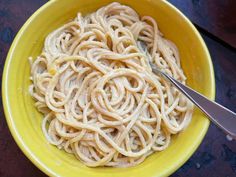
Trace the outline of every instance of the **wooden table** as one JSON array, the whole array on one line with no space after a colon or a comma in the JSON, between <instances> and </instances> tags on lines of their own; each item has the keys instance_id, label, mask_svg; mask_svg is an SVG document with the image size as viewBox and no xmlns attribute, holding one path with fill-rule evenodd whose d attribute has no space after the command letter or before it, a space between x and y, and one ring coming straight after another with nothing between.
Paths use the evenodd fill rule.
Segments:
<instances>
[{"instance_id":1,"label":"wooden table","mask_svg":"<svg viewBox=\"0 0 236 177\"><path fill-rule=\"evenodd\" d=\"M236 112L236 24L236 0L209 0L169 0L174 4L194 22L198 28L208 47L213 61L215 72L217 89L216 92L216 101L226 106ZM236 142L227 140L225 135L221 131L211 124L205 138L200 146L191 158L178 170L171 176L176 177L199 177L203 176L224 177L231 177L236 176ZM19 29L34 11L48 1L44 0L26 0L22 1L16 0L0 0L0 62L1 78L6 56L14 37ZM11 135L7 126L4 114L1 99L0 114L0 177L12 177L16 176L21 177L41 177L45 175L32 164L23 154L16 144Z\"/></svg>"}]
</instances>

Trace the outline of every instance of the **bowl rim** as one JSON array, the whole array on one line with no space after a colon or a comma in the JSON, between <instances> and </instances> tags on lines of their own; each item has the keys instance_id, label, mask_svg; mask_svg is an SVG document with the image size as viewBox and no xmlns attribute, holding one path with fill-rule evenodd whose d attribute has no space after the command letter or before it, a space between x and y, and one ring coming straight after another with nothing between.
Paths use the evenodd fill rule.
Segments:
<instances>
[{"instance_id":1,"label":"bowl rim","mask_svg":"<svg viewBox=\"0 0 236 177\"><path fill-rule=\"evenodd\" d=\"M31 15L18 32L12 43L7 55L6 60L4 65L4 69L2 79L2 97L4 112L7 122L7 124L14 139L18 146L21 150L31 162L43 172L49 176L58 176L58 174L53 171L37 158L31 150L27 146L22 139L18 133L17 128L14 123L14 119L11 112L8 95L8 80L9 70L13 54L19 40L24 31L28 28L28 26L35 18L38 15L54 3L60 2L58 0L50 0L43 5ZM215 101L215 89L216 91L215 82L215 78L213 64L207 47L199 32L191 22L182 12L169 2L165 0L160 0L172 10L177 12L179 16L184 19L185 23L187 23L193 31L199 40L202 47L206 55L206 60L209 64L210 76L211 84L208 98ZM185 157L177 162L170 168L166 171L165 175L167 176L173 173L181 166L185 163L196 150L201 143L209 127L210 122L208 119L204 125L193 147Z\"/></svg>"}]
</instances>

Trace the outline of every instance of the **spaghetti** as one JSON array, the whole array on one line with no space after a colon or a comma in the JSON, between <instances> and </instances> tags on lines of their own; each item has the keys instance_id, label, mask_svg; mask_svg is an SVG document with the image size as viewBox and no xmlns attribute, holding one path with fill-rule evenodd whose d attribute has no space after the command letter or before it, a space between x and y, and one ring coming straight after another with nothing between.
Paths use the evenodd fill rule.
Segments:
<instances>
[{"instance_id":1,"label":"spaghetti","mask_svg":"<svg viewBox=\"0 0 236 177\"><path fill-rule=\"evenodd\" d=\"M179 132L187 126L191 119L193 108L192 104L174 87L164 79L154 74L150 68L149 60L155 64L161 69L184 84L186 79L181 68L178 50L172 42L164 38L154 19L148 16L139 17L137 13L130 7L116 3L112 3L84 17L79 12L75 19L48 35L45 41L43 52L33 62L31 57L31 81L30 92L36 101L35 105L40 112L44 114L44 118L42 122L42 129L48 141L59 148L73 154L86 165L91 167L102 166L127 167L139 164L149 155L156 151L161 151L167 148L170 143L171 135ZM143 50L139 42L145 43L147 49Z\"/></svg>"}]
</instances>

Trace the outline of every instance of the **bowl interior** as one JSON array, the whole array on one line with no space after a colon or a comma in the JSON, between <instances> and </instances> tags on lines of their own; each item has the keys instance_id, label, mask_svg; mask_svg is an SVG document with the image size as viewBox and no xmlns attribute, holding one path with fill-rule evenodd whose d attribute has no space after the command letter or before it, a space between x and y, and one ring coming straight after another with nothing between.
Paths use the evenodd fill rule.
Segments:
<instances>
[{"instance_id":1,"label":"bowl interior","mask_svg":"<svg viewBox=\"0 0 236 177\"><path fill-rule=\"evenodd\" d=\"M88 168L78 161L75 157L64 152L49 144L44 137L41 130L42 115L38 113L34 106L34 102L28 92L30 69L28 61L29 56L35 57L41 53L45 37L52 31L75 17L78 11L87 14L112 1L109 0L52 0L45 5L32 16L26 23L20 31L14 41L8 55L7 61L5 65L3 80L3 97L4 107L9 127L17 143L32 162L49 175L70 176L106 176L111 174L115 177L126 176L167 176L173 172L186 161L195 150L200 143L206 132L209 125L208 119L201 113L195 109L192 121L187 129L177 135L173 136L171 144L165 151L156 153L147 158L143 163L135 167L129 168ZM119 0L119 2L129 5L135 9L141 15L149 15L156 19L160 29L166 38L170 39L178 46L180 53L182 66L188 79L187 84L208 97L214 99L215 92L214 77L212 65L207 49L204 43L198 33L188 20L177 10L165 1L143 0L136 1L134 0Z\"/></svg>"}]
</instances>

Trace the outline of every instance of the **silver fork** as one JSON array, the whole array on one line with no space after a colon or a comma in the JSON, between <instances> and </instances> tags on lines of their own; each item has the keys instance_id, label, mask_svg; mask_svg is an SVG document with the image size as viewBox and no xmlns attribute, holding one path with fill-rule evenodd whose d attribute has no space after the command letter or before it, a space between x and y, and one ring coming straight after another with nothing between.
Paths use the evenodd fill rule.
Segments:
<instances>
[{"instance_id":1,"label":"silver fork","mask_svg":"<svg viewBox=\"0 0 236 177\"><path fill-rule=\"evenodd\" d=\"M207 115L210 120L226 133L230 135L233 139L236 139L236 113L235 113L223 106L215 102L210 100L203 95L176 80L175 79L159 69L159 68L149 60L150 65L152 69L152 72L161 76L168 80L170 82L180 91L190 100L203 112ZM140 47L142 48L142 52L146 50L146 46L144 43L140 42Z\"/></svg>"}]
</instances>

